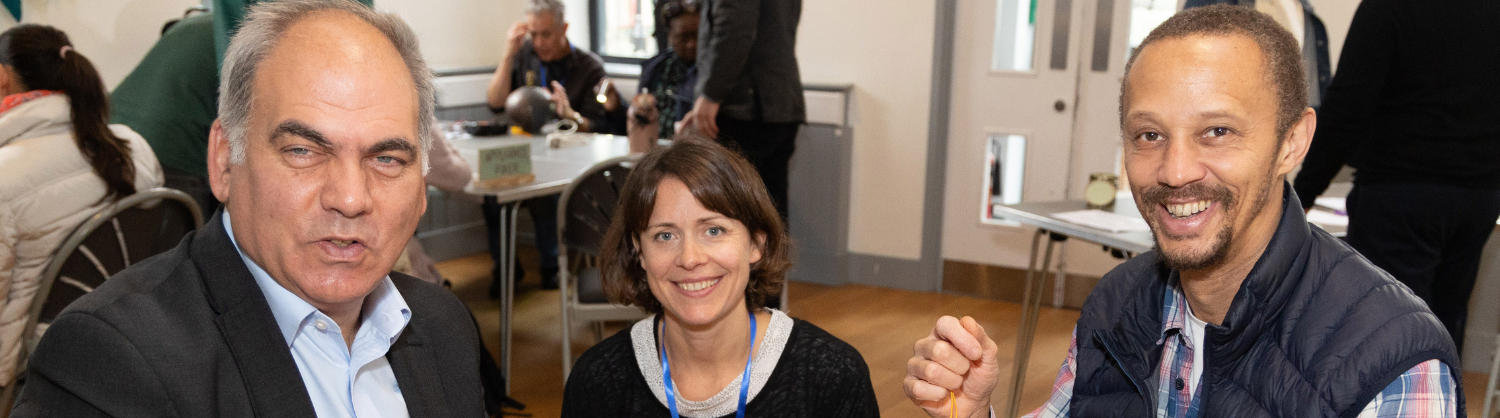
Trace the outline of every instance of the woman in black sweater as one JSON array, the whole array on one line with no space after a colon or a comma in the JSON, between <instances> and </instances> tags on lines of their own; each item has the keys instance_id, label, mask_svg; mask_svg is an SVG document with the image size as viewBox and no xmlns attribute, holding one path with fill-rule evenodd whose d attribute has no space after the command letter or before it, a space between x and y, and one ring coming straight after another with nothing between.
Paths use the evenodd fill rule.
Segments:
<instances>
[{"instance_id":1,"label":"woman in black sweater","mask_svg":"<svg viewBox=\"0 0 1500 418\"><path fill-rule=\"evenodd\" d=\"M755 169L740 156L709 140L684 138L646 154L624 184L615 218L603 245L601 267L607 292L613 302L640 307L654 315L590 348L577 363L566 385L563 417L875 417L879 415L866 363L853 347L813 325L764 306L767 298L778 293L789 265L789 244L781 221Z\"/></svg>"}]
</instances>

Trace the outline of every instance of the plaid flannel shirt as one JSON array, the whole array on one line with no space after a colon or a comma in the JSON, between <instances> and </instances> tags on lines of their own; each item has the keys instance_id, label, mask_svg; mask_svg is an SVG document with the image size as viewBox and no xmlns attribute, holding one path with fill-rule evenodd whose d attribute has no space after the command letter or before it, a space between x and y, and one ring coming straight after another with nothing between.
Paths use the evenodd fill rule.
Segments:
<instances>
[{"instance_id":1,"label":"plaid flannel shirt","mask_svg":"<svg viewBox=\"0 0 1500 418\"><path fill-rule=\"evenodd\" d=\"M1454 380L1447 365L1435 359L1418 364L1397 378L1385 388L1359 413L1358 418L1441 418L1456 417L1457 400ZM1185 384L1178 383L1188 381L1193 367L1193 344L1182 331L1187 325L1187 302L1179 286L1174 282L1167 287L1164 303L1162 332L1157 344L1164 345L1158 375L1157 418L1196 418L1200 398L1193 397ZM1070 350L1054 384L1050 400L1025 417L1030 418L1067 417L1075 378L1077 345L1075 328Z\"/></svg>"}]
</instances>

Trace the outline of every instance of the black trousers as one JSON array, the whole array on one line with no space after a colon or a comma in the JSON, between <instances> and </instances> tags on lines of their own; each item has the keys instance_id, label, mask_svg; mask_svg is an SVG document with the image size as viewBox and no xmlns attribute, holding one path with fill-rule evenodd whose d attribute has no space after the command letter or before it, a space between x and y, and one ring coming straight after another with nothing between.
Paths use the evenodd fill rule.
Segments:
<instances>
[{"instance_id":1,"label":"black trousers","mask_svg":"<svg viewBox=\"0 0 1500 418\"><path fill-rule=\"evenodd\" d=\"M788 190L789 162L795 150L795 142L801 123L769 123L732 119L721 115L715 119L719 129L719 142L729 148L738 152L752 164L761 178L782 220L784 229L789 227L788 216ZM784 309L780 304L779 294L770 296L765 305L772 308Z\"/></svg>"},{"instance_id":2,"label":"black trousers","mask_svg":"<svg viewBox=\"0 0 1500 418\"><path fill-rule=\"evenodd\" d=\"M544 285L549 280L555 279L558 269L557 209L559 197L554 195L539 197L527 200L524 205L528 209L533 221L536 246L539 253L541 274ZM482 206L482 212L487 229L488 248L493 262L492 275L494 283L498 284L501 276L500 232L502 220L500 216L501 205L492 198L486 198ZM517 281L521 277L518 272Z\"/></svg>"},{"instance_id":3,"label":"black trousers","mask_svg":"<svg viewBox=\"0 0 1500 418\"><path fill-rule=\"evenodd\" d=\"M753 165L764 183L784 223L787 219L788 209L788 184L789 162L795 150L795 140L802 123L769 123L733 119L721 115L715 119L719 129L719 141L727 147L740 153Z\"/></svg>"},{"instance_id":4,"label":"black trousers","mask_svg":"<svg viewBox=\"0 0 1500 418\"><path fill-rule=\"evenodd\" d=\"M1461 353L1471 292L1474 286L1483 249L1500 216L1500 190L1474 189L1440 184L1411 182L1363 184L1357 182L1346 201L1350 223L1346 241L1375 265L1385 270L1407 286L1428 305L1445 327Z\"/></svg>"}]
</instances>

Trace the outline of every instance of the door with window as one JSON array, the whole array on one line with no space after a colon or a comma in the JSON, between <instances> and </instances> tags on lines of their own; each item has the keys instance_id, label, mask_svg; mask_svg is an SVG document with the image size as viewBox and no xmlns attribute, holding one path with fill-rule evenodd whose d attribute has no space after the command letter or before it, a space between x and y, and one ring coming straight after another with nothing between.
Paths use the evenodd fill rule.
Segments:
<instances>
[{"instance_id":1,"label":"door with window","mask_svg":"<svg viewBox=\"0 0 1500 418\"><path fill-rule=\"evenodd\" d=\"M958 0L954 44L951 114L945 186L942 254L944 259L1025 270L1030 254L1031 230L991 216L991 205L1080 199L1090 172L1119 172L1121 142L1118 125L1118 96L1126 58L1145 33L1178 9L1177 0ZM1026 372L1026 387L1049 388L1067 352L1037 344ZM1080 247L1060 259L1074 264L1073 268L1097 277L1117 263L1095 247L1072 241L1066 247ZM995 393L1009 393L1014 334L991 333L1001 346L1002 383ZM1044 402L1049 394L1039 389L1024 393L1018 409L1024 413Z\"/></svg>"}]
</instances>

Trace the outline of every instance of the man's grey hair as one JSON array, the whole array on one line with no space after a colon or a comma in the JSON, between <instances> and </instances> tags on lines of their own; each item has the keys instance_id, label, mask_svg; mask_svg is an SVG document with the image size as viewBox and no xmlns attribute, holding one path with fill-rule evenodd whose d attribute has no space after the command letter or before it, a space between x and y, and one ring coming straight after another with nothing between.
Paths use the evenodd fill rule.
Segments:
<instances>
[{"instance_id":1,"label":"man's grey hair","mask_svg":"<svg viewBox=\"0 0 1500 418\"><path fill-rule=\"evenodd\" d=\"M279 42L286 30L306 16L316 12L332 10L350 13L380 31L394 46L410 73L417 92L417 135L420 141L420 159L423 175L427 175L433 130L435 94L431 71L422 58L415 34L403 20L393 14L379 13L351 0L281 0L259 3L251 7L242 25L230 41L223 63L220 88L219 115L230 145L230 162L235 165L243 164L246 157L246 138L250 116L254 103L253 97L255 77L261 64Z\"/></svg>"},{"instance_id":2,"label":"man's grey hair","mask_svg":"<svg viewBox=\"0 0 1500 418\"><path fill-rule=\"evenodd\" d=\"M544 12L548 12L553 14L556 20L556 24L560 25L565 22L565 6L560 0L530 0L525 12L527 15L536 14Z\"/></svg>"}]
</instances>

